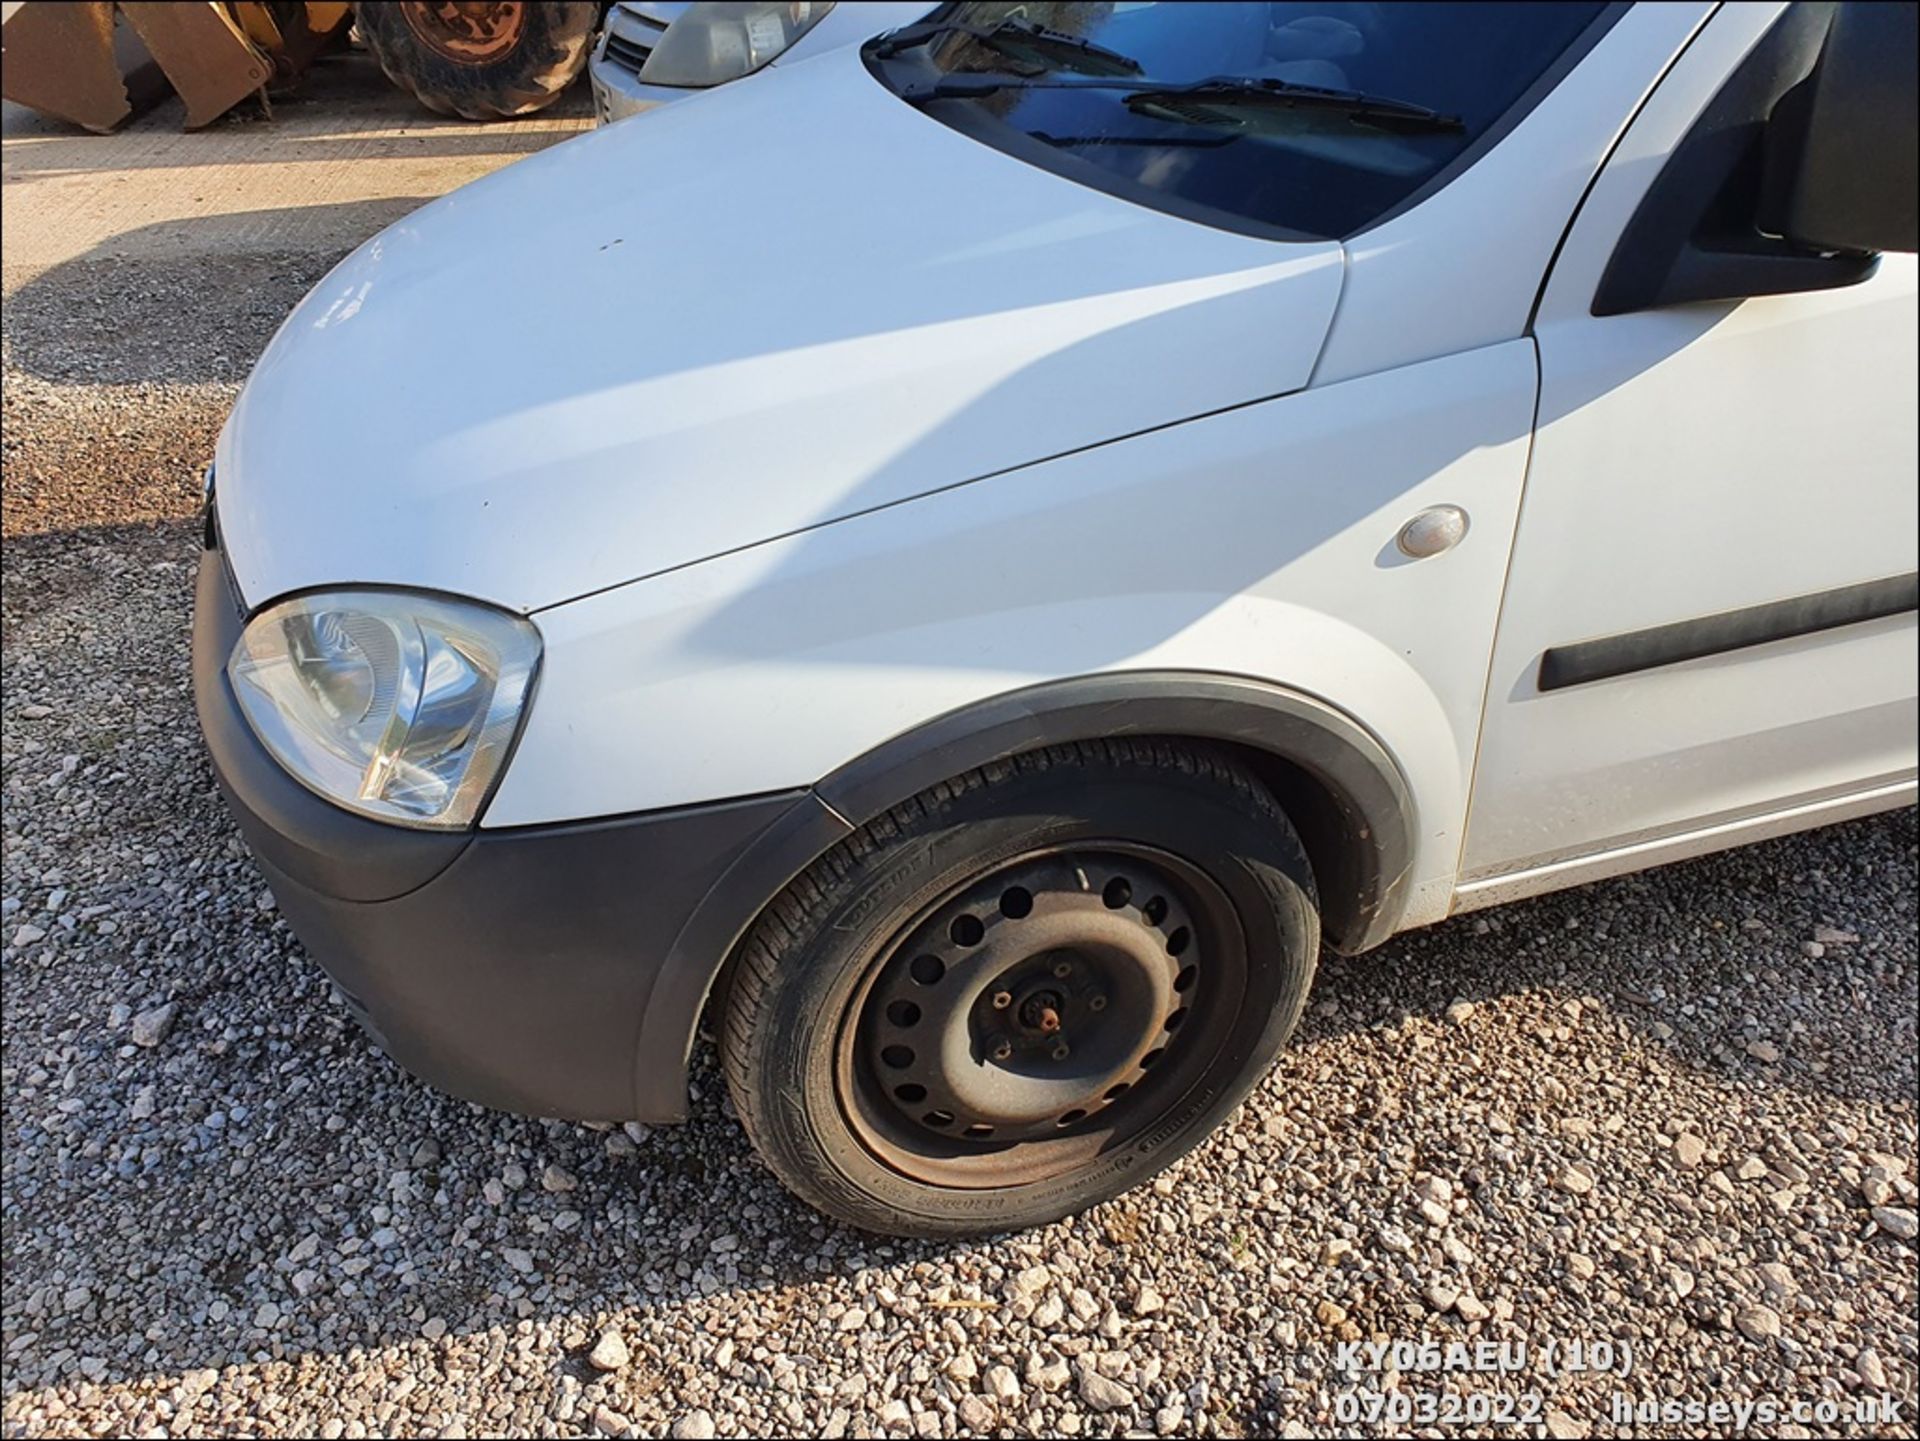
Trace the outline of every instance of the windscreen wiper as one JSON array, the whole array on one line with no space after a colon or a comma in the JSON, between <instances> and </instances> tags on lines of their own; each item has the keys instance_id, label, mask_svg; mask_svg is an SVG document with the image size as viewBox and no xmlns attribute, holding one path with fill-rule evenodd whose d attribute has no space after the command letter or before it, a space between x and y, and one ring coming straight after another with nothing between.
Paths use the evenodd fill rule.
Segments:
<instances>
[{"instance_id":1,"label":"windscreen wiper","mask_svg":"<svg viewBox=\"0 0 1920 1441\"><path fill-rule=\"evenodd\" d=\"M880 40L871 53L885 59L946 33L962 34L1018 65L1031 66L1034 75L1050 69L1092 76L1139 76L1142 67L1130 57L1082 38L1050 29L1018 17L1009 17L990 27L975 27L956 22L912 24Z\"/></svg>"},{"instance_id":2,"label":"windscreen wiper","mask_svg":"<svg viewBox=\"0 0 1920 1441\"><path fill-rule=\"evenodd\" d=\"M1350 90L1301 84L1268 77L1218 77L1188 84L1131 89L1124 102L1134 113L1174 123L1245 129L1249 119L1313 112L1336 114L1382 130L1406 134L1458 132L1465 128L1461 119L1415 103Z\"/></svg>"},{"instance_id":3,"label":"windscreen wiper","mask_svg":"<svg viewBox=\"0 0 1920 1441\"><path fill-rule=\"evenodd\" d=\"M998 72L947 73L929 84L903 87L897 93L909 102L980 97L1006 89L1083 89L1126 92L1125 105L1135 113L1173 123L1208 126L1243 132L1251 128L1248 121L1313 112L1336 115L1382 130L1408 134L1462 132L1462 120L1419 104L1352 91L1256 77L1215 77L1185 84L1116 79L1049 82Z\"/></svg>"}]
</instances>

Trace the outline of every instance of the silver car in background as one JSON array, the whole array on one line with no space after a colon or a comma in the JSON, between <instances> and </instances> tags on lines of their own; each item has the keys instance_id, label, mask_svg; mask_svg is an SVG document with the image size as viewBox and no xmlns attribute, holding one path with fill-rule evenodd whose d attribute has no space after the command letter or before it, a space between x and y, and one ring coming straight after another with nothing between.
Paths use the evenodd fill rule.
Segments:
<instances>
[{"instance_id":1,"label":"silver car in background","mask_svg":"<svg viewBox=\"0 0 1920 1441\"><path fill-rule=\"evenodd\" d=\"M604 125L662 104L754 73L774 63L785 63L865 40L920 19L931 8L925 0L839 0L766 0L762 3L727 3L723 0L622 0L611 6L589 68L597 122Z\"/></svg>"}]
</instances>

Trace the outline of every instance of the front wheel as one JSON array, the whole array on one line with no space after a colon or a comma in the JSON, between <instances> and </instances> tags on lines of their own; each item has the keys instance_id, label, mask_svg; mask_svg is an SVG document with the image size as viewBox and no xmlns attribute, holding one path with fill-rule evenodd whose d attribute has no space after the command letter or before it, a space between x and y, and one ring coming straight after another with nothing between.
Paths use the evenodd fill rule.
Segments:
<instances>
[{"instance_id":1,"label":"front wheel","mask_svg":"<svg viewBox=\"0 0 1920 1441\"><path fill-rule=\"evenodd\" d=\"M783 892L742 945L726 1000L722 1053L730 1090L755 1147L786 1185L823 1212L869 1231L930 1238L1040 1225L1114 1196L1161 1170L1203 1139L1262 1076L1297 1020L1312 976L1320 931L1309 865L1288 820L1254 778L1213 751L1163 741L1106 741L1055 747L971 772L908 801L844 840Z\"/></svg>"}]
</instances>

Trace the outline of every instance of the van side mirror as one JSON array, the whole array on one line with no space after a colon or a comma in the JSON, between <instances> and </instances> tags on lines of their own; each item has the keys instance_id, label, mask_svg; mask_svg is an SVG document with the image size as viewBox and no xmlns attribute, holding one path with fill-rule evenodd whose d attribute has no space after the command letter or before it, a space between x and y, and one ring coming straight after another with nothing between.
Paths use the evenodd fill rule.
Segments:
<instances>
[{"instance_id":1,"label":"van side mirror","mask_svg":"<svg viewBox=\"0 0 1920 1441\"><path fill-rule=\"evenodd\" d=\"M1761 230L1812 250L1854 252L1915 251L1920 245L1916 192L1920 185L1920 5L1913 0L1844 0L1836 5L1819 57L1810 74L1781 97L1767 123L1758 222Z\"/></svg>"}]
</instances>

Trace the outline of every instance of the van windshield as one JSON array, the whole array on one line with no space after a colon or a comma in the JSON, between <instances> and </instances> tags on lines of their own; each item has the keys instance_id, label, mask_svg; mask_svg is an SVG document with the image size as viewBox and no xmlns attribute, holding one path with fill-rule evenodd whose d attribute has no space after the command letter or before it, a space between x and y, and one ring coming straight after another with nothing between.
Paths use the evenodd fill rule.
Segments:
<instances>
[{"instance_id":1,"label":"van windshield","mask_svg":"<svg viewBox=\"0 0 1920 1441\"><path fill-rule=\"evenodd\" d=\"M1204 223L1277 238L1345 238L1384 219L1449 180L1503 134L1584 54L1624 7L1602 3L1450 3L1446 0L1363 0L1359 3L1118 3L966 3L942 6L921 23L867 44L868 65L883 83L945 124L1074 180Z\"/></svg>"}]
</instances>

